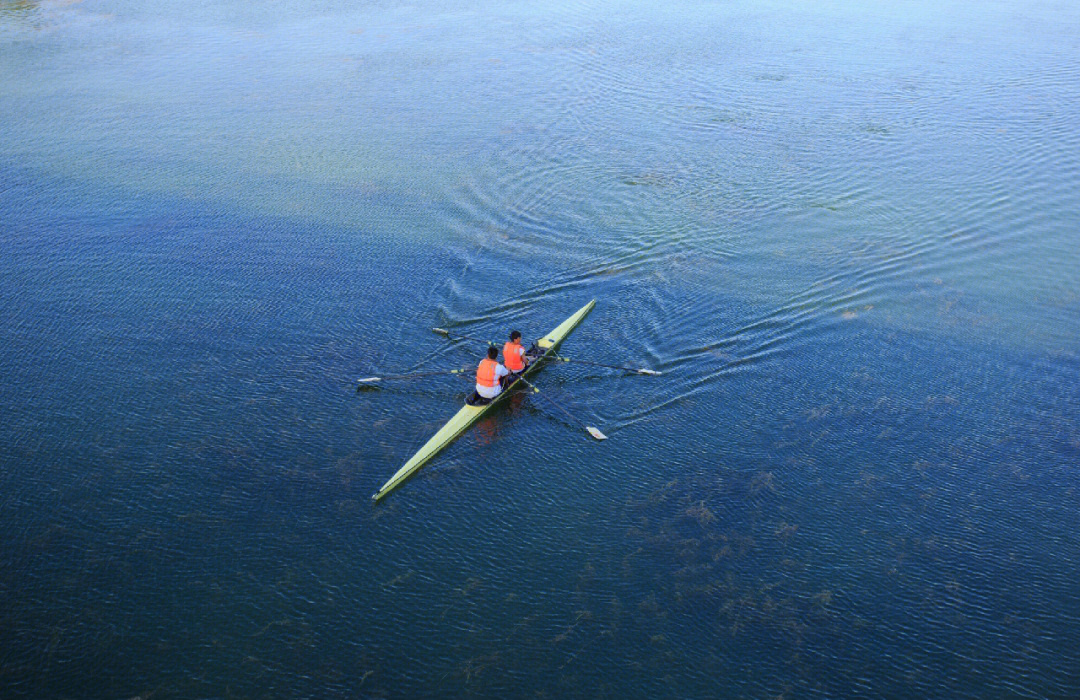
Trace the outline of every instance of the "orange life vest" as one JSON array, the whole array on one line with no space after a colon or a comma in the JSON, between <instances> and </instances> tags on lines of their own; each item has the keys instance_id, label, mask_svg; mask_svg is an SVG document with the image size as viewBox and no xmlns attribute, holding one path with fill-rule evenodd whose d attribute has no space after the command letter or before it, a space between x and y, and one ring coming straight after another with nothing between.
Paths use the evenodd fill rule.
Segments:
<instances>
[{"instance_id":1,"label":"orange life vest","mask_svg":"<svg viewBox=\"0 0 1080 700\"><path fill-rule=\"evenodd\" d=\"M503 361L507 369L513 372L518 372L526 367L519 352L522 348L521 343L511 341L504 344L503 351Z\"/></svg>"},{"instance_id":2,"label":"orange life vest","mask_svg":"<svg viewBox=\"0 0 1080 700\"><path fill-rule=\"evenodd\" d=\"M496 373L497 361L485 358L479 364L476 376L476 383L481 386L494 387L498 385L498 379Z\"/></svg>"}]
</instances>

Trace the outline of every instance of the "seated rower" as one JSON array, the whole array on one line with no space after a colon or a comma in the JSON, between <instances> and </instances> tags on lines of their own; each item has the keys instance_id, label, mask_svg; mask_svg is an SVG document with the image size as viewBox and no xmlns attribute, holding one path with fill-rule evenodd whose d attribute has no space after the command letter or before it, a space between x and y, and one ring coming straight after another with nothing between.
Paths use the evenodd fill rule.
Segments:
<instances>
[{"instance_id":1,"label":"seated rower","mask_svg":"<svg viewBox=\"0 0 1080 700\"><path fill-rule=\"evenodd\" d=\"M510 374L507 368L497 362L498 352L496 346L490 346L487 353L487 357L480 362L476 375L476 394L485 399L494 399L502 390L501 379Z\"/></svg>"},{"instance_id":2,"label":"seated rower","mask_svg":"<svg viewBox=\"0 0 1080 700\"><path fill-rule=\"evenodd\" d=\"M519 374L525 370L529 363L530 359L521 343L521 333L515 329L510 335L510 341L504 344L503 349L503 362L505 366L515 377L512 377L506 381L511 381Z\"/></svg>"}]
</instances>

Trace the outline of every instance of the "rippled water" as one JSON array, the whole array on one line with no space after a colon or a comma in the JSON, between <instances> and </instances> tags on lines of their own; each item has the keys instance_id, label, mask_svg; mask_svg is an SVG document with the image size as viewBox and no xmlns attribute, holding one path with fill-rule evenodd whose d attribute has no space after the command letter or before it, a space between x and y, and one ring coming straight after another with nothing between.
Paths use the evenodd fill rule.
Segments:
<instances>
[{"instance_id":1,"label":"rippled water","mask_svg":"<svg viewBox=\"0 0 1080 700\"><path fill-rule=\"evenodd\" d=\"M1080 145L1080 10L1068 2L578 3L197 3L0 0L0 489L0 694L7 696L179 697L220 696L1074 697L1080 694L1078 457ZM518 326L533 340L593 297L598 306L564 346L567 355L663 370L658 379L569 364L545 368L534 380L548 396L611 437L597 444L543 401L517 395L377 506L368 497L460 406L470 382L449 377L355 393L356 376L466 367L481 348L431 334L432 325L492 338Z\"/></svg>"}]
</instances>

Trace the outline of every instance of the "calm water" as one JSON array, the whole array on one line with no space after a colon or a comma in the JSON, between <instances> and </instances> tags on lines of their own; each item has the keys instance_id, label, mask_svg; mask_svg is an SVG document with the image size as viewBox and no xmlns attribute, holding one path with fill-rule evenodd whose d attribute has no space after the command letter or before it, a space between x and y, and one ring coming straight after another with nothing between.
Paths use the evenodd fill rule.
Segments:
<instances>
[{"instance_id":1,"label":"calm water","mask_svg":"<svg viewBox=\"0 0 1080 700\"><path fill-rule=\"evenodd\" d=\"M1080 418L1080 101L1080 8L1072 2L724 2L202 3L0 0L0 695L7 697L524 696L569 697L1075 697L1080 695ZM545 393L611 437L600 444L536 398L514 397L378 506L368 498L460 405L470 382L455 376L355 393L356 376L472 365L482 348L432 335L432 325L494 338L517 326L532 340L593 297L598 306L565 346L567 355L664 370L659 379L579 366L547 367L535 380Z\"/></svg>"}]
</instances>

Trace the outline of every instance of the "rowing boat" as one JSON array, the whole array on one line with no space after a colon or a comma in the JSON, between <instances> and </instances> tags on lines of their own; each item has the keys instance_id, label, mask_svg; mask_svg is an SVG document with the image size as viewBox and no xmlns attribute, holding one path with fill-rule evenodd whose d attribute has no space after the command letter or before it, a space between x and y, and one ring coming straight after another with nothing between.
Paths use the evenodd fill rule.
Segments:
<instances>
[{"instance_id":1,"label":"rowing boat","mask_svg":"<svg viewBox=\"0 0 1080 700\"><path fill-rule=\"evenodd\" d=\"M495 399L484 405L465 405L436 433L371 497L378 501L412 475L480 418L501 402L519 382L519 377L501 392ZM527 376L537 370L543 361L555 353L562 342L581 322L594 306L595 299L584 306L535 343L544 353L530 363L521 376Z\"/></svg>"}]
</instances>

